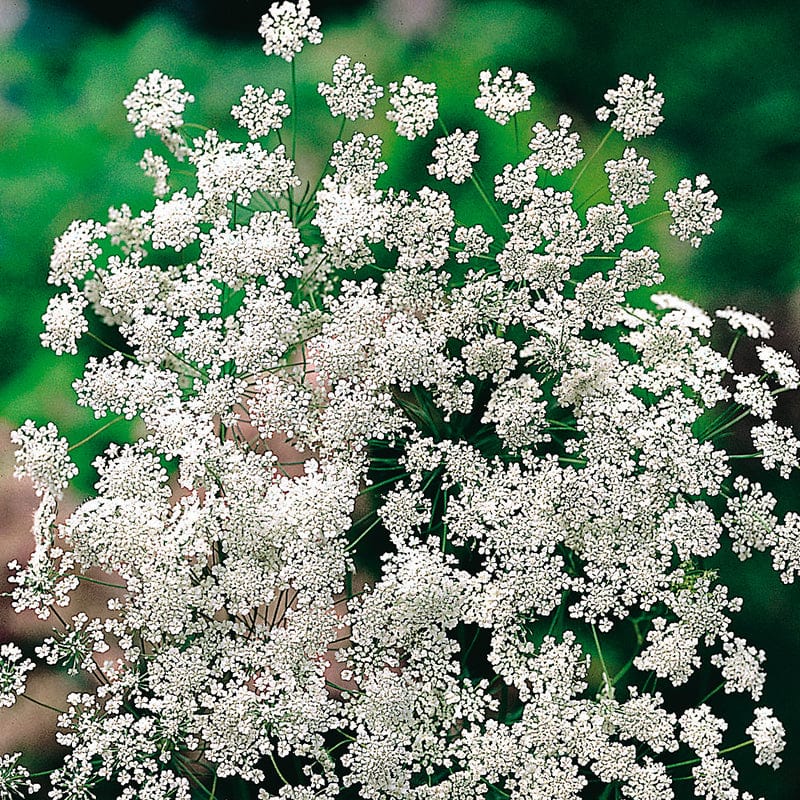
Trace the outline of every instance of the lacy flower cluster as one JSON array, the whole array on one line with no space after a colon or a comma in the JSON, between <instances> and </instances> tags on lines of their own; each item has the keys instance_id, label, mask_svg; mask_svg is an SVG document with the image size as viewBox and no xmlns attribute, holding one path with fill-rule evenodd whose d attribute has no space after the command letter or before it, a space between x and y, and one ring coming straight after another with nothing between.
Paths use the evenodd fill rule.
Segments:
<instances>
[{"instance_id":1,"label":"lacy flower cluster","mask_svg":"<svg viewBox=\"0 0 800 800\"><path fill-rule=\"evenodd\" d=\"M60 711L56 740L67 749L61 765L32 779L24 754L0 760L0 795L47 792L52 800L85 800L106 791L124 800L252 797L261 800L386 800L753 799L738 786L737 758L778 767L785 729L762 699L765 655L736 634L733 620L743 601L730 595L709 561L723 545L743 558L767 550L785 583L800 571L800 515L777 512L778 499L757 480L765 469L784 479L798 466L798 438L780 420L779 398L800 380L790 356L770 346L771 325L734 307L711 313L665 292L634 304L630 293L662 283L659 252L641 241L647 232L698 246L722 215L704 174L651 197L654 180L644 141L660 125L663 100L653 78L622 77L596 113L610 128L598 147L585 149L569 115L537 122L533 81L507 67L475 76L477 130L446 129L434 84L415 76L387 76L385 89L363 64L341 55L319 85L318 104L343 123L321 176L298 175L294 132L308 110L290 105L294 84L246 87L232 110L243 142L183 122L193 97L180 80L153 70L124 101L135 134L147 140L141 164L155 187L151 208L111 207L105 220L75 221L55 243L48 280L59 290L45 311L42 343L58 353L94 352L74 390L98 420L139 419L142 436L97 453L95 493L62 521L58 504L75 474L68 445L52 424L26 423L15 435L19 475L31 478L41 498L29 564L12 564L14 609L52 619L56 630L29 659L12 643L0 647L0 707L18 702L30 671L60 666L85 677ZM304 1L275 3L260 23L265 53L301 70L303 48L321 41L320 25ZM387 186L380 137L358 131L360 121L383 118L429 157L421 186ZM70 605L71 594L88 569L105 571L112 596L106 616L93 619ZM729 725L719 709L726 692L750 699L750 726ZM508 163L493 164L480 145L487 129L507 144ZM588 181L587 166L604 162L605 182ZM123 346L97 354L111 327Z\"/></svg>"}]
</instances>

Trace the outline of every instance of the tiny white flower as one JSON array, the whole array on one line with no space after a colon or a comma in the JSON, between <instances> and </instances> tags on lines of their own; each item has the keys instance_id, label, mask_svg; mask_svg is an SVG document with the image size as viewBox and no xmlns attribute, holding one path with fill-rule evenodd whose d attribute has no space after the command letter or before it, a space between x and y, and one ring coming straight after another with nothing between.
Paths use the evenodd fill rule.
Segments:
<instances>
[{"instance_id":1,"label":"tiny white flower","mask_svg":"<svg viewBox=\"0 0 800 800\"><path fill-rule=\"evenodd\" d=\"M649 196L649 187L655 178L655 173L648 169L649 160L639 156L633 147L628 147L624 151L621 159L607 161L604 168L608 176L609 190L613 199L618 200L628 207L632 207L646 202Z\"/></svg>"},{"instance_id":2,"label":"tiny white flower","mask_svg":"<svg viewBox=\"0 0 800 800\"><path fill-rule=\"evenodd\" d=\"M77 340L88 331L88 323L83 313L88 303L82 294L70 292L56 295L50 299L45 313L42 318L46 329L40 336L42 345L51 349L58 355L64 353L77 354Z\"/></svg>"},{"instance_id":3,"label":"tiny white flower","mask_svg":"<svg viewBox=\"0 0 800 800\"><path fill-rule=\"evenodd\" d=\"M776 769L780 766L782 760L779 754L785 749L785 730L783 724L774 716L771 708L761 707L755 709L755 717L753 723L746 729L746 733L752 738L756 753L756 763L768 765Z\"/></svg>"},{"instance_id":4,"label":"tiny white flower","mask_svg":"<svg viewBox=\"0 0 800 800\"><path fill-rule=\"evenodd\" d=\"M753 339L768 339L772 337L773 333L772 325L767 321L761 317L751 312L746 312L734 307L729 306L724 309L720 309L715 313L718 318L726 320L731 329L737 331L742 331L749 337Z\"/></svg>"},{"instance_id":5,"label":"tiny white flower","mask_svg":"<svg viewBox=\"0 0 800 800\"><path fill-rule=\"evenodd\" d=\"M528 146L532 150L534 163L548 171L553 175L559 175L566 170L572 169L585 155L579 146L580 138L577 132L569 132L573 119L567 115L563 113L558 120L558 127L554 130L550 130L540 121L531 129L534 135Z\"/></svg>"}]
</instances>

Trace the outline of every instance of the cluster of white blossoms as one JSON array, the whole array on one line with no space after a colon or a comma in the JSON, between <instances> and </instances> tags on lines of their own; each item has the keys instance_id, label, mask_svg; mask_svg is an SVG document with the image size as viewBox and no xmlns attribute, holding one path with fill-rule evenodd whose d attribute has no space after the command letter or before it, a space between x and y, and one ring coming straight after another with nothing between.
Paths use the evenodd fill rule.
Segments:
<instances>
[{"instance_id":1,"label":"cluster of white blossoms","mask_svg":"<svg viewBox=\"0 0 800 800\"><path fill-rule=\"evenodd\" d=\"M585 186L583 166L601 151L585 154L571 118L562 114L554 128L529 116L533 83L508 69L480 74L477 110L531 135L527 159L503 165L477 153L478 131L457 129L429 146L434 177L462 184L456 196L438 188L386 186L381 138L359 132L351 122L380 112L383 89L362 64L341 56L319 92L343 125L322 176L300 177L277 133L289 111L286 89L247 86L232 115L246 129L247 143L187 135L181 116L189 98L181 82L154 71L125 101L136 132L164 138L166 153L144 158L156 194L152 209L111 208L106 222L74 222L56 243L49 280L61 291L46 309L44 344L57 352L76 352L85 333L114 325L126 343L121 350L92 356L74 389L98 419L139 418L142 437L97 454L95 493L58 523L58 501L76 471L56 426L28 422L14 434L19 466L42 497L29 565L12 564L13 606L46 617L69 602L80 575L92 567L113 575L107 616L53 613L60 625L36 652L39 662L86 674L61 711L57 740L68 749L63 764L44 778L51 800L89 799L100 782L120 798L257 797L261 800L362 797L371 800L569 800L600 798L741 800L735 761L752 744L756 763L778 766L785 732L768 707L757 707L746 730L727 723L716 706L729 692L762 698L765 654L736 634L732 620L743 601L730 595L710 562L726 538L739 558L767 549L785 582L800 572L800 514L776 514L777 499L757 481L760 468L787 476L799 466L800 441L773 417L800 377L789 355L758 341L758 361L739 350L773 333L762 319L730 307L714 315L665 292L634 306L630 292L662 283L658 251L629 242L636 225L662 226L695 244L721 216L704 175L654 200L649 160L626 142L653 133L662 116L654 81L623 77L597 114L617 130L605 138L607 185ZM436 86L409 75L389 84L383 112L401 137L424 139L439 120ZM303 0L274 4L261 21L265 52L289 60L322 35ZM14 644L0 647L0 706L15 701L33 664ZM15 754L0 761L0 798L25 791L30 779ZM744 458L753 460L747 479L736 473Z\"/></svg>"}]
</instances>

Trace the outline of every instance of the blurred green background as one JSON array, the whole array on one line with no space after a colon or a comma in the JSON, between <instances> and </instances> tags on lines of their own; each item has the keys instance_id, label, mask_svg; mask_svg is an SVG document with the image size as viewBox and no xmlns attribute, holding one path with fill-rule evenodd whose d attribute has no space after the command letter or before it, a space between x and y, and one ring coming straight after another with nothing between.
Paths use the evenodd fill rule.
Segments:
<instances>
[{"instance_id":1,"label":"blurred green background","mask_svg":"<svg viewBox=\"0 0 800 800\"><path fill-rule=\"evenodd\" d=\"M664 255L665 289L713 308L735 303L776 320L776 345L798 351L800 262L800 15L796 3L659 1L617 2L386 0L375 4L311 4L323 18L324 43L306 50L298 63L302 112L300 168L310 175L319 169L319 142L329 143L338 125L325 117L315 84L330 77L330 63L342 52L364 61L383 85L408 73L437 83L448 128L481 126L488 162L497 161L505 130L481 120L472 106L480 70L505 65L527 72L538 86L528 124L540 118L552 127L560 112L572 115L588 149L605 131L593 117L604 93L624 71L643 78L652 71L667 99L659 135L636 145L659 173L661 193L683 177L707 172L725 215L698 252L665 236L666 222L647 231ZM53 240L77 217L105 220L108 206L128 203L135 211L152 203L150 182L136 165L145 144L134 138L121 102L136 80L155 68L181 78L198 99L186 118L239 136L228 112L246 83L288 86L289 65L263 56L256 26L268 3L234 0L224 3L49 3L0 0L0 416L15 426L30 416L42 423L52 418L74 442L98 427L91 415L76 407L70 384L93 349L85 345L80 356L59 358L39 347L40 319L52 292L45 279ZM767 652L770 678L762 704L773 705L785 720L790 741L783 770L775 774L764 768L747 771L755 789L773 798L800 797L800 692L793 680L800 655L800 606L796 587L782 587L764 557L745 567L729 563L725 579L748 600L738 629ZM368 129L384 135L393 184L419 186L432 140L410 143L391 137L386 120L377 119ZM784 484L779 490L796 509L796 486ZM800 412L788 408L785 413L797 424Z\"/></svg>"}]
</instances>

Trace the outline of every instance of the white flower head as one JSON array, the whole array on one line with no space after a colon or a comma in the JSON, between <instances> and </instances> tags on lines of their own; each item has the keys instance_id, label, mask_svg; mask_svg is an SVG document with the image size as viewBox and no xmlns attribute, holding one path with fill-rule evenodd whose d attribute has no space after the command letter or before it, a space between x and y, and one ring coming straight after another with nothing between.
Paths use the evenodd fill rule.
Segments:
<instances>
[{"instance_id":1,"label":"white flower head","mask_svg":"<svg viewBox=\"0 0 800 800\"><path fill-rule=\"evenodd\" d=\"M169 191L168 179L170 174L170 169L166 160L161 156L154 154L152 150L148 148L144 151L143 156L139 164L145 175L154 179L153 194L158 198L163 198Z\"/></svg>"},{"instance_id":2,"label":"white flower head","mask_svg":"<svg viewBox=\"0 0 800 800\"><path fill-rule=\"evenodd\" d=\"M237 203L248 206L254 193L262 192L278 196L293 186L299 186L300 180L294 173L294 162L286 156L285 145L280 145L271 150L263 148L258 142L250 142L245 145L220 138L217 132L213 129L206 132L205 136L194 140L195 147L190 159L197 169L197 182L198 192L207 204L206 216L225 216L228 203L235 197Z\"/></svg>"},{"instance_id":3,"label":"white flower head","mask_svg":"<svg viewBox=\"0 0 800 800\"><path fill-rule=\"evenodd\" d=\"M765 373L773 375L781 386L790 389L796 389L800 384L800 373L790 354L784 351L778 351L768 345L760 345L756 347L756 351Z\"/></svg>"},{"instance_id":4,"label":"white flower head","mask_svg":"<svg viewBox=\"0 0 800 800\"><path fill-rule=\"evenodd\" d=\"M651 295L651 299L656 307L667 312L661 319L662 325L666 325L687 330L697 331L701 336L709 336L713 320L703 309L691 302L666 292Z\"/></svg>"},{"instance_id":5,"label":"white flower head","mask_svg":"<svg viewBox=\"0 0 800 800\"><path fill-rule=\"evenodd\" d=\"M489 252L489 247L493 241L493 237L487 234L481 224L470 227L458 227L455 232L454 238L456 243L463 245L463 250L456 253L455 258L458 263L467 263L470 258L481 256Z\"/></svg>"},{"instance_id":6,"label":"white flower head","mask_svg":"<svg viewBox=\"0 0 800 800\"><path fill-rule=\"evenodd\" d=\"M761 765L768 765L777 770L782 760L779 754L785 749L785 730L783 724L774 716L771 708L761 707L756 709L754 721L746 730L746 734L752 738L756 753L755 763Z\"/></svg>"},{"instance_id":7,"label":"white flower head","mask_svg":"<svg viewBox=\"0 0 800 800\"><path fill-rule=\"evenodd\" d=\"M389 84L389 102L393 108L385 113L388 120L396 123L397 134L410 140L427 135L434 126L438 116L438 99L435 83L426 83L408 74L400 84L393 82Z\"/></svg>"},{"instance_id":8,"label":"white flower head","mask_svg":"<svg viewBox=\"0 0 800 800\"><path fill-rule=\"evenodd\" d=\"M623 242L627 235L632 233L633 229L631 225L621 203L618 201L612 204L599 204L591 207L586 211L587 228L591 241L599 245L604 252L610 252L619 244Z\"/></svg>"},{"instance_id":9,"label":"white flower head","mask_svg":"<svg viewBox=\"0 0 800 800\"><path fill-rule=\"evenodd\" d=\"M286 0L280 3L275 2L270 6L269 11L262 16L258 32L265 40L262 49L266 55L277 55L290 63L297 53L301 52L305 40L312 44L320 44L323 38L320 29L321 22L318 17L310 15L310 5L308 0L300 0L296 3Z\"/></svg>"},{"instance_id":10,"label":"white flower head","mask_svg":"<svg viewBox=\"0 0 800 800\"><path fill-rule=\"evenodd\" d=\"M512 79L513 72L509 67L505 66L499 69L496 75L487 70L480 72L479 95L475 100L475 107L484 112L486 116L502 125L507 124L512 117L518 113L531 110L530 97L535 91L535 87L526 74L519 71Z\"/></svg>"},{"instance_id":11,"label":"white flower head","mask_svg":"<svg viewBox=\"0 0 800 800\"><path fill-rule=\"evenodd\" d=\"M152 246L156 249L162 249L166 247L181 249L195 240L199 233L198 225L203 204L203 198L198 195L187 196L186 190L181 190L166 201L157 200L150 219L152 226Z\"/></svg>"},{"instance_id":12,"label":"white flower head","mask_svg":"<svg viewBox=\"0 0 800 800\"><path fill-rule=\"evenodd\" d=\"M495 197L500 201L518 208L530 201L533 197L538 178L537 168L541 165L538 157L535 153L516 165L509 164L505 165L502 173L495 176Z\"/></svg>"},{"instance_id":13,"label":"white flower head","mask_svg":"<svg viewBox=\"0 0 800 800\"><path fill-rule=\"evenodd\" d=\"M127 118L134 126L135 135L141 138L149 130L167 138L183 125L183 113L187 104L194 101L193 95L185 91L183 82L179 79L171 78L155 68L146 78L139 79L131 92L122 103L128 109Z\"/></svg>"},{"instance_id":14,"label":"white flower head","mask_svg":"<svg viewBox=\"0 0 800 800\"><path fill-rule=\"evenodd\" d=\"M619 131L626 141L653 134L663 118L660 113L664 100L663 94L654 91L656 84L653 75L648 75L647 81L634 78L630 75L626 74L620 77L618 89L608 89L603 97L610 106L602 106L596 110L597 119L607 121L613 112L615 117L611 123L611 127Z\"/></svg>"},{"instance_id":15,"label":"white flower head","mask_svg":"<svg viewBox=\"0 0 800 800\"><path fill-rule=\"evenodd\" d=\"M764 468L768 470L778 468L781 477L788 478L792 470L800 465L798 458L800 451L800 442L795 436L791 428L778 425L770 419L762 425L752 428L751 433L755 447L760 451Z\"/></svg>"},{"instance_id":16,"label":"white flower head","mask_svg":"<svg viewBox=\"0 0 800 800\"><path fill-rule=\"evenodd\" d=\"M550 130L543 123L539 122L532 128L533 137L528 146L532 150L534 162L554 175L559 175L566 170L571 169L583 158L584 154L579 145L580 139L578 132L569 133L569 129L572 123L572 118L565 114L561 114L558 121L558 127L554 130Z\"/></svg>"},{"instance_id":17,"label":"white flower head","mask_svg":"<svg viewBox=\"0 0 800 800\"><path fill-rule=\"evenodd\" d=\"M365 64L358 62L351 64L350 56L342 55L333 64L333 84L318 83L318 92L325 98L332 116L344 115L349 121L361 118L370 119L374 116L374 105L383 95L383 88L375 83L373 75L367 73Z\"/></svg>"},{"instance_id":18,"label":"white flower head","mask_svg":"<svg viewBox=\"0 0 800 800\"><path fill-rule=\"evenodd\" d=\"M232 116L236 119L240 126L246 129L251 139L268 136L272 131L280 129L283 124L283 120L291 113L291 109L285 102L286 93L282 88L276 88L269 96L262 86L246 85L239 105L234 105L231 110Z\"/></svg>"},{"instance_id":19,"label":"white flower head","mask_svg":"<svg viewBox=\"0 0 800 800\"><path fill-rule=\"evenodd\" d=\"M75 292L57 294L50 299L45 313L42 319L46 327L40 338L43 346L52 349L58 356L65 352L75 355L77 351L77 340L88 331L88 323L83 313L87 305L87 301L83 295Z\"/></svg>"},{"instance_id":20,"label":"white flower head","mask_svg":"<svg viewBox=\"0 0 800 800\"><path fill-rule=\"evenodd\" d=\"M716 310L716 317L726 320L731 329L735 331L742 331L744 334L753 339L768 339L772 337L773 333L772 325L768 321L753 313L743 311L735 307L729 306L724 309Z\"/></svg>"},{"instance_id":21,"label":"white flower head","mask_svg":"<svg viewBox=\"0 0 800 800\"><path fill-rule=\"evenodd\" d=\"M664 198L668 204L673 221L669 228L670 233L683 241L689 240L691 245L696 248L701 244L701 236L713 233L713 224L721 218L723 211L715 206L719 196L708 188L710 182L706 175L702 174L696 177L694 189L690 179L686 178L680 181L676 191L665 192Z\"/></svg>"},{"instance_id":22,"label":"white flower head","mask_svg":"<svg viewBox=\"0 0 800 800\"><path fill-rule=\"evenodd\" d=\"M101 253L101 249L97 241L106 237L106 228L93 220L74 220L62 235L56 239L51 257L48 282L57 286L65 284L70 285L94 268L94 261Z\"/></svg>"},{"instance_id":23,"label":"white flower head","mask_svg":"<svg viewBox=\"0 0 800 800\"><path fill-rule=\"evenodd\" d=\"M523 375L500 384L492 393L482 420L483 423L495 423L498 435L509 448L518 449L549 440L551 436L545 431L546 401L542 401L542 391L537 381L531 375ZM508 374L513 363L509 363L502 372L504 376Z\"/></svg>"},{"instance_id":24,"label":"white flower head","mask_svg":"<svg viewBox=\"0 0 800 800\"><path fill-rule=\"evenodd\" d=\"M0 708L13 706L18 696L24 693L27 675L29 671L33 670L35 665L30 659L23 659L23 654L19 647L12 643L0 644Z\"/></svg>"},{"instance_id":25,"label":"white flower head","mask_svg":"<svg viewBox=\"0 0 800 800\"><path fill-rule=\"evenodd\" d=\"M628 207L632 207L646 202L649 196L649 187L655 178L655 173L648 169L649 160L639 156L633 147L627 147L621 159L607 161L604 168L608 176L609 188L612 198L619 201Z\"/></svg>"},{"instance_id":26,"label":"white flower head","mask_svg":"<svg viewBox=\"0 0 800 800\"><path fill-rule=\"evenodd\" d=\"M764 419L770 419L777 402L768 387L757 374L734 374L734 380L736 387L733 397L735 402L750 410L753 414Z\"/></svg>"},{"instance_id":27,"label":"white flower head","mask_svg":"<svg viewBox=\"0 0 800 800\"><path fill-rule=\"evenodd\" d=\"M713 317L671 294L654 295L654 309L626 294L662 282L658 253L636 236L635 250L622 249L632 230L629 208L647 200L653 178L648 161L624 143L605 167L609 182L575 193L556 177L586 161L569 115L533 126L529 151L492 151L496 208L474 171L479 134L465 126L436 140L437 87L409 75L389 85L388 121L408 140L427 136L431 176L461 184L472 179L489 208L460 204L449 192L383 181L392 149L366 131L331 143L321 179L298 196L300 180L276 132L289 114L285 92L247 84L230 113L244 130L235 142L210 129L190 144L180 126L188 95L180 82L154 71L126 101L137 132L154 131L187 163L170 173L166 160L147 150L140 164L156 185L148 210L110 209L108 225L78 221L55 243L50 281L65 288L48 305L42 342L57 352L75 352L87 308L119 334L125 350L90 360L75 387L80 407L140 421L140 439L94 457L94 493L59 525L59 498L77 472L57 427L28 421L13 435L18 467L42 497L33 525L34 551L26 567L11 562L12 608L46 617L71 602L82 571L98 567L122 580L109 601L110 618L79 614L34 651L39 661L97 675L95 659L113 646L122 652L103 665L104 686L67 697L58 740L70 750L49 779L52 800L83 797L98 780L117 780L122 798L190 799L189 775L172 772L192 751L205 754L209 791L218 777L261 784L260 800L332 800L355 790L366 799L477 800L497 794L567 800L612 783L627 800L672 797L671 758L650 758L686 745L700 758L688 795L733 798L734 764L720 757L728 723L708 707L645 691L647 671L678 686L711 661L726 685L760 702L765 655L734 635L733 613L742 605L704 564L728 537L740 559L764 551L787 583L800 573L800 514L778 510L778 499L736 473L738 464L719 444L726 420L746 406L757 458L786 475L800 463L800 441L771 420L777 392L800 383L790 356L760 345L761 366L740 373L711 337ZM339 121L372 118L383 91L363 64L343 55L319 91ZM651 133L662 118L654 81L624 77L601 112L626 139ZM261 18L264 52L289 60L322 35L307 2L278 2ZM533 83L505 67L482 74L477 109L502 126L531 107ZM592 624L603 636L632 615L642 634L624 655L635 669L628 691L598 679L599 645L575 634ZM719 217L706 178L668 193L676 236L699 237ZM23 648L0 644L0 707L18 699L31 667ZM777 764L784 731L766 708L749 729L759 763ZM31 791L16 757L0 756L0 800ZM772 332L763 319L727 308L718 315L761 341ZM548 618L563 622L557 637L531 635ZM276 755L300 784L280 787ZM499 702L497 680L514 691L511 705Z\"/></svg>"},{"instance_id":28,"label":"white flower head","mask_svg":"<svg viewBox=\"0 0 800 800\"><path fill-rule=\"evenodd\" d=\"M28 477L32 480L38 497L48 492L59 498L78 471L68 455L68 441L63 437L59 437L57 428L52 422L37 428L34 422L29 419L17 430L12 432L10 436L12 442L20 448L14 452L17 464L14 473L15 477L20 478Z\"/></svg>"},{"instance_id":29,"label":"white flower head","mask_svg":"<svg viewBox=\"0 0 800 800\"><path fill-rule=\"evenodd\" d=\"M17 753L0 755L0 798L21 798L26 795L33 796L40 791L41 785L32 781L29 770L18 762L23 754Z\"/></svg>"},{"instance_id":30,"label":"white flower head","mask_svg":"<svg viewBox=\"0 0 800 800\"><path fill-rule=\"evenodd\" d=\"M428 166L428 172L439 180L448 178L457 184L463 183L471 177L473 172L473 166L479 159L476 149L478 138L477 131L472 130L465 133L458 127L454 132L445 137L438 138L436 147L432 151L435 162Z\"/></svg>"}]
</instances>

